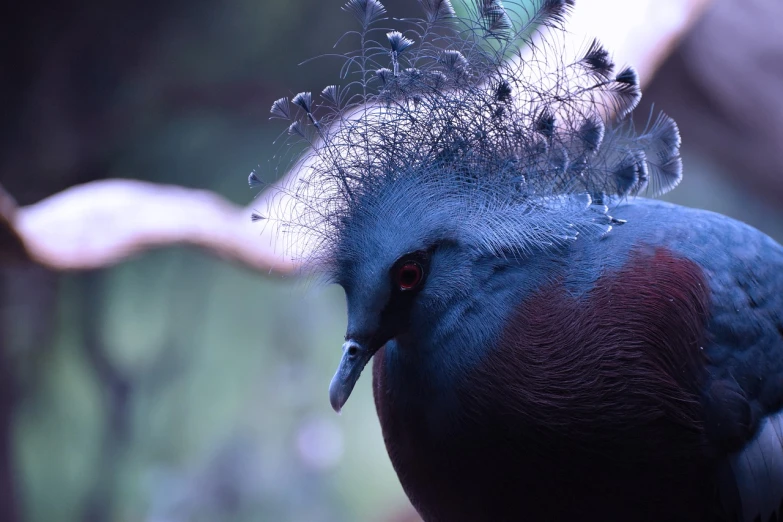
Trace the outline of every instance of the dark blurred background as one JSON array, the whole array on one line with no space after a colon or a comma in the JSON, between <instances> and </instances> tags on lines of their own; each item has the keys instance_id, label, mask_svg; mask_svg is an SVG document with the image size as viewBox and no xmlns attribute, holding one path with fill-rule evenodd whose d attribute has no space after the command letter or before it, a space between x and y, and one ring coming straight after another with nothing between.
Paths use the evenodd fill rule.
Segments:
<instances>
[{"instance_id":1,"label":"dark blurred background","mask_svg":"<svg viewBox=\"0 0 783 522\"><path fill-rule=\"evenodd\" d=\"M27 262L0 266L0 521L140 521L157 522L214 521L381 522L407 519L407 503L385 454L366 378L341 417L331 412L325 391L338 358L345 322L342 292L289 278L262 275L182 246L143 254L110 269L62 275ZM254 196L245 183L247 172L260 165L259 175L271 181L276 173L267 163L282 125L267 120L272 100L303 90L318 91L336 78L337 63L323 59L298 67L299 62L322 53L354 22L337 1L301 0L274 2L253 0L81 1L34 0L5 7L1 17L0 184L24 206L74 185L96 179L124 177L210 189L243 206ZM773 22L783 17L777 0L717 0L662 66L644 95L679 121L684 139L685 181L668 199L729 213L783 240L783 38ZM415 0L385 1L392 17L418 12Z\"/></svg>"}]
</instances>

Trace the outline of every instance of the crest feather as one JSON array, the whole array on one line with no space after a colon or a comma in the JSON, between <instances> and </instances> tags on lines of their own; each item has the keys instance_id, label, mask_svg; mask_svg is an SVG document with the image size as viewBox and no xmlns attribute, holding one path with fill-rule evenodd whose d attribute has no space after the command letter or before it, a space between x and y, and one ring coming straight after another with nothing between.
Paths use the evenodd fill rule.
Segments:
<instances>
[{"instance_id":1,"label":"crest feather","mask_svg":"<svg viewBox=\"0 0 783 522\"><path fill-rule=\"evenodd\" d=\"M472 238L474 247L492 254L518 254L572 240L583 230L606 234L614 222L607 214L607 202L649 191L656 195L670 190L681 180L680 137L674 120L661 114L642 132L635 131L628 116L641 98L638 75L631 66L616 72L608 51L595 40L582 53L571 56L559 42L572 0L539 0L533 10L524 13L508 11L500 0L463 0L459 16L448 0L418 0L424 12L421 19L392 19L397 27L387 28L386 9L378 0L350 0L343 8L358 18L360 29L347 34L358 39L360 47L345 54L340 85L329 85L320 94L326 104L315 106L309 91L275 101L272 116L293 120L287 133L310 146L295 166L301 174L292 185L282 187L287 203L280 213L283 230L296 236L290 243L306 244L314 263L328 266L368 213L388 212L392 219L419 219L435 228L454 227L454 214L463 215L463 236ZM392 201L412 210L404 217ZM305 114L293 118L290 105L295 106ZM523 59L519 46L526 46L529 52Z\"/></svg>"}]
</instances>

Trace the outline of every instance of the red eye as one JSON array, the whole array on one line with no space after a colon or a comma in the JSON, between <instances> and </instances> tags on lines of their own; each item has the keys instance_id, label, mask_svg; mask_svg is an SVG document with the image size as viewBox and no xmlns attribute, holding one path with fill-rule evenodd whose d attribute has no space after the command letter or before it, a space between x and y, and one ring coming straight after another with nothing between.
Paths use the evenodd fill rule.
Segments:
<instances>
[{"instance_id":1,"label":"red eye","mask_svg":"<svg viewBox=\"0 0 783 522\"><path fill-rule=\"evenodd\" d=\"M423 277L423 272L421 266L417 263L413 261L408 261L399 268L397 276L397 282L400 289L404 291L413 289L419 285Z\"/></svg>"}]
</instances>

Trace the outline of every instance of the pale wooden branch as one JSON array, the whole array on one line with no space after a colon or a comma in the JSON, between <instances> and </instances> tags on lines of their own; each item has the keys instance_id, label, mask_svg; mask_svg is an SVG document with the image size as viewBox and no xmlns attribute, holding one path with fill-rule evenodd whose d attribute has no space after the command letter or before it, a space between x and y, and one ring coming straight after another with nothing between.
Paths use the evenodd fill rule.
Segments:
<instances>
[{"instance_id":1,"label":"pale wooden branch","mask_svg":"<svg viewBox=\"0 0 783 522\"><path fill-rule=\"evenodd\" d=\"M94 182L73 187L31 206L15 209L11 199L0 194L0 221L4 254L14 248L17 257L25 257L56 270L80 270L107 266L150 248L176 244L188 244L202 247L220 256L262 272L291 273L297 266L282 252L274 227L251 223L250 214L255 210L264 215L269 213L272 200L267 194L246 208L234 205L212 192L129 180L114 179ZM646 83L683 35L712 0L593 0L577 2L574 14L569 20L566 38L572 47L583 47L595 36L614 52L614 60L619 64L633 64L639 72L642 82ZM288 186L296 181L301 172L294 170L279 182Z\"/></svg>"},{"instance_id":2,"label":"pale wooden branch","mask_svg":"<svg viewBox=\"0 0 783 522\"><path fill-rule=\"evenodd\" d=\"M295 266L280 252L276 252L274 238L267 232L268 228L251 223L252 207L242 208L209 191L130 180L111 179L75 186L33 205L17 209L11 217L11 223L22 240L30 259L57 270L75 270L96 268L110 265L148 248L177 244L188 244L202 247L220 256L260 271L291 272Z\"/></svg>"},{"instance_id":3,"label":"pale wooden branch","mask_svg":"<svg viewBox=\"0 0 783 522\"><path fill-rule=\"evenodd\" d=\"M573 13L568 19L567 28L570 40L582 47L596 37L612 54L613 59L619 66L632 65L636 68L643 86L650 81L655 72L685 34L701 16L712 0L589 0L581 2L577 0Z\"/></svg>"}]
</instances>

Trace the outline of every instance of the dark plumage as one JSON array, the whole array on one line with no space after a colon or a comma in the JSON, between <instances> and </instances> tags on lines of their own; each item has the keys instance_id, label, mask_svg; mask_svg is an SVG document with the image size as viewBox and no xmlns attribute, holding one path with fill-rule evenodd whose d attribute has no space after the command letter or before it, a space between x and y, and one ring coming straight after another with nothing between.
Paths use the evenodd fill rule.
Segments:
<instances>
[{"instance_id":1,"label":"dark plumage","mask_svg":"<svg viewBox=\"0 0 783 522\"><path fill-rule=\"evenodd\" d=\"M763 451L753 439L758 422L779 422L780 387L783 313L783 249L754 230L718 215L643 199L616 209L616 217L629 220L598 243L577 241L551 258L535 259L523 267L501 260L473 273L478 279L469 303L460 298L459 326L446 339L432 340L419 334L435 316L417 308L409 331L375 355L374 373L376 404L391 458L409 495L426 520L755 520L757 510L769 517L783 498L781 430ZM479 339L491 332L500 334L478 363L466 369L447 360L475 346L461 339ZM749 307L737 280L757 279L768 282L762 309ZM736 469L752 454L758 454L750 473ZM733 269L726 269L728 256L716 253L731 249ZM760 481L770 496L757 498ZM745 489L743 498L736 498L736 488ZM493 325L497 314L504 326ZM443 350L428 348L436 342Z\"/></svg>"},{"instance_id":2,"label":"dark plumage","mask_svg":"<svg viewBox=\"0 0 783 522\"><path fill-rule=\"evenodd\" d=\"M536 521L768 521L780 515L783 481L783 248L756 230L723 216L638 197L668 191L680 181L679 134L673 120L661 114L640 132L626 122L640 95L636 73L628 67L615 74L607 52L595 41L582 55L570 57L555 43L570 2L544 0L530 16L518 19L498 1L467 2L467 18L458 18L449 1L422 1L424 19L375 43L372 29L386 9L375 0L350 0L345 8L361 22L361 49L349 55L342 73L355 81L325 88L320 108L308 92L274 102L273 116L292 119L289 134L303 138L312 146L298 164L302 177L286 188L284 232L308 246L307 264L345 288L349 317L343 357L330 388L331 405L340 410L372 356L375 401L390 458L411 501L427 522ZM533 47L533 57L513 60L521 39Z\"/></svg>"}]
</instances>

